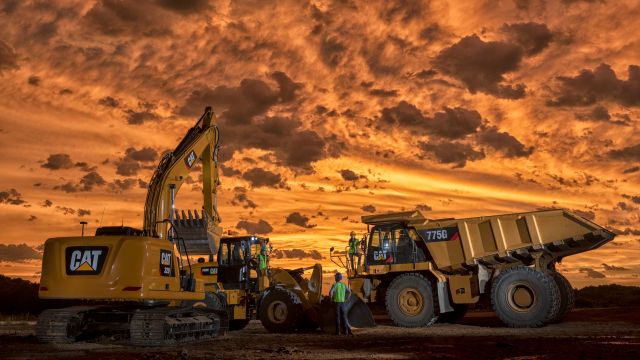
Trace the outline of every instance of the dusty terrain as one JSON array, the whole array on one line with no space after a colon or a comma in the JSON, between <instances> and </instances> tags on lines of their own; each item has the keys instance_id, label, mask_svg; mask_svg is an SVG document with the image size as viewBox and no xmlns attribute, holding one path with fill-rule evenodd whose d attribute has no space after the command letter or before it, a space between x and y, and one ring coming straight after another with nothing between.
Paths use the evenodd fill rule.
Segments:
<instances>
[{"instance_id":1,"label":"dusty terrain","mask_svg":"<svg viewBox=\"0 0 640 360\"><path fill-rule=\"evenodd\" d=\"M405 359L409 358L468 359L484 358L499 359L572 359L597 358L640 359L640 307L636 308L574 310L563 323L537 329L512 329L503 327L492 312L471 312L457 325L439 324L429 328L407 329L393 327L383 316L377 319L379 326L374 329L359 329L354 338L339 337L320 333L291 334L283 335L267 333L258 322L253 322L244 330L229 333L225 336L206 343L186 345L175 348L160 348L146 349L127 346L126 340L104 338L70 345L51 345L39 344L34 337L34 323L0 323L0 358L22 359L39 358L92 359L100 358L124 360L129 359L235 359L289 358L294 359L334 359L338 358L361 359Z\"/></svg>"}]
</instances>

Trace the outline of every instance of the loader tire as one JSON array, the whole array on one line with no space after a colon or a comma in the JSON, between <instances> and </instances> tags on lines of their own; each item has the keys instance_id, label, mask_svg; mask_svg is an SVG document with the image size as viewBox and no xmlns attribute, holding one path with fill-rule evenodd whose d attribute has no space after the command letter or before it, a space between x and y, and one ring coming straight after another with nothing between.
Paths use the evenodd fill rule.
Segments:
<instances>
[{"instance_id":1,"label":"loader tire","mask_svg":"<svg viewBox=\"0 0 640 360\"><path fill-rule=\"evenodd\" d=\"M551 323L555 323L560 322L565 315L573 309L575 302L575 293L573 288L569 281L561 274L559 272L553 271L552 276L559 288L560 292L561 303L559 309L558 314L552 319Z\"/></svg>"},{"instance_id":2,"label":"loader tire","mask_svg":"<svg viewBox=\"0 0 640 360\"><path fill-rule=\"evenodd\" d=\"M468 304L453 304L454 311L443 313L440 314L438 318L438 323L446 323L453 324L457 323L466 315L468 308Z\"/></svg>"},{"instance_id":3,"label":"loader tire","mask_svg":"<svg viewBox=\"0 0 640 360\"><path fill-rule=\"evenodd\" d=\"M386 292L385 301L387 313L396 326L405 327L424 327L429 326L436 322L439 310L436 295L430 281L425 277L416 273L405 273L392 280Z\"/></svg>"},{"instance_id":4,"label":"loader tire","mask_svg":"<svg viewBox=\"0 0 640 360\"><path fill-rule=\"evenodd\" d=\"M261 299L259 307L259 318L262 324L269 332L276 333L289 333L298 329L304 316L301 301L297 294L287 289L275 287L269 290Z\"/></svg>"},{"instance_id":5,"label":"loader tire","mask_svg":"<svg viewBox=\"0 0 640 360\"><path fill-rule=\"evenodd\" d=\"M498 275L493 282L491 293L492 306L498 317L508 326L516 328L540 327L550 322L558 313L561 302L560 290L552 275L542 272L530 267L518 266L506 270Z\"/></svg>"},{"instance_id":6,"label":"loader tire","mask_svg":"<svg viewBox=\"0 0 640 360\"><path fill-rule=\"evenodd\" d=\"M230 320L229 323L229 330L231 331L235 331L244 329L248 324L250 320L248 319L240 319L236 320Z\"/></svg>"}]
</instances>

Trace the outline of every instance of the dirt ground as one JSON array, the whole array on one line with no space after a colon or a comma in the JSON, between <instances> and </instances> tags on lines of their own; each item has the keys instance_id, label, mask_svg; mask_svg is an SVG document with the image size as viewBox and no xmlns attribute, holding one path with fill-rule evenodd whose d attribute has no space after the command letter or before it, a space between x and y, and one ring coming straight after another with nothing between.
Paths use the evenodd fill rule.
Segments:
<instances>
[{"instance_id":1,"label":"dirt ground","mask_svg":"<svg viewBox=\"0 0 640 360\"><path fill-rule=\"evenodd\" d=\"M10 323L0 323L0 358L17 359L98 359L242 359L404 359L421 358L456 359L640 359L640 307L620 309L590 309L576 310L569 314L564 322L537 329L512 329L504 327L492 312L471 312L457 325L439 324L428 328L408 329L394 327L383 317L377 318L378 327L370 329L357 329L355 337L341 337L320 333L286 334L268 334L257 321L253 321L242 331L231 332L224 336L205 343L193 344L172 348L139 348L128 346L125 340L103 338L92 341L66 345L39 344L34 337L34 322Z\"/></svg>"}]
</instances>

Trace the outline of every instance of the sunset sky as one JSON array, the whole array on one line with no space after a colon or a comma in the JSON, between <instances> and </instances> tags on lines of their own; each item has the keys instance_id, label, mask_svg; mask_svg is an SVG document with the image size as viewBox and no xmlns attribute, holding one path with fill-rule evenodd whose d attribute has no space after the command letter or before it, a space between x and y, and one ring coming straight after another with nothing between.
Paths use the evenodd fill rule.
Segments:
<instances>
[{"instance_id":1,"label":"sunset sky","mask_svg":"<svg viewBox=\"0 0 640 360\"><path fill-rule=\"evenodd\" d=\"M222 139L220 210L225 230L264 234L282 251L275 263L295 267L321 261L329 269L328 248L345 246L349 231L365 232L360 215L420 208L428 218L480 216L557 207L567 208L621 234L601 249L565 259L559 269L577 286L611 283L640 285L640 37L640 3L636 1L591 0L377 1L188 1L34 1L0 0L0 249L0 274L39 280L39 246L49 237L80 234L80 220L88 221L91 234L99 224L141 227L146 185L163 151L172 150L208 104L218 113ZM201 195L197 172L178 194L178 208L200 209Z\"/></svg>"}]
</instances>

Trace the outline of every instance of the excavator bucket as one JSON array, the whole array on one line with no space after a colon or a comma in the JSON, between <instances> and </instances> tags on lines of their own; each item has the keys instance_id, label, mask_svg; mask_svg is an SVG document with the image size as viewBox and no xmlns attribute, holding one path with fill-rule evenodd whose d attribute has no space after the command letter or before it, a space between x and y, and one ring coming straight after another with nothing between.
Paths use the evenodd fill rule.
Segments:
<instances>
[{"instance_id":1,"label":"excavator bucket","mask_svg":"<svg viewBox=\"0 0 640 360\"><path fill-rule=\"evenodd\" d=\"M368 328L375 327L376 325L373 315L367 305L356 295L351 295L346 303L346 310L347 318L351 327L356 328ZM324 333L335 333L335 308L328 298L325 298L320 307L320 326Z\"/></svg>"},{"instance_id":2,"label":"excavator bucket","mask_svg":"<svg viewBox=\"0 0 640 360\"><path fill-rule=\"evenodd\" d=\"M187 213L182 209L181 214L176 209L173 224L178 236L180 239L177 244L181 253L185 255L185 248L188 255L216 254L220 236L211 236L209 229L211 224L207 219L207 215L203 210L200 214L196 209L193 213L189 209Z\"/></svg>"}]
</instances>

